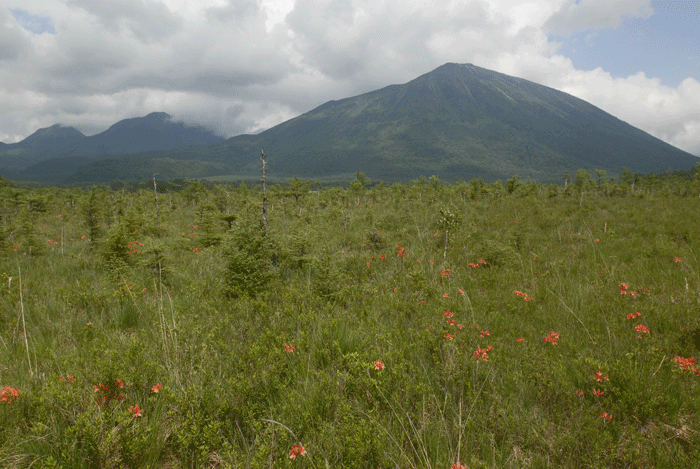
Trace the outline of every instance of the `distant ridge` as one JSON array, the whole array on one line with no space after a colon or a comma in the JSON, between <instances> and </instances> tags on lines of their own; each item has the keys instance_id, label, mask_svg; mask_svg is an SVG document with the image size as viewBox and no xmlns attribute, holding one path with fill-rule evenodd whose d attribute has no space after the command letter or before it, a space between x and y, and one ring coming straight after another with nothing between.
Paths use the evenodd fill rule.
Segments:
<instances>
[{"instance_id":1,"label":"distant ridge","mask_svg":"<svg viewBox=\"0 0 700 469\"><path fill-rule=\"evenodd\" d=\"M225 139L202 127L187 125L181 122L173 122L171 116L164 112L155 112L142 117L124 119L112 125L105 131L95 135L76 140L69 144L44 148L20 175L25 180L46 180L49 176L51 181L55 182L67 177L81 167L95 161L120 155L129 155L146 151L165 150L179 147L208 145L221 142ZM111 174L106 170L105 174Z\"/></svg>"},{"instance_id":2,"label":"distant ridge","mask_svg":"<svg viewBox=\"0 0 700 469\"><path fill-rule=\"evenodd\" d=\"M17 168L21 168L40 160L40 156L43 152L73 144L85 138L83 134L74 128L59 124L55 124L49 127L40 129L35 132L18 143L7 144L0 142L0 166Z\"/></svg>"}]
</instances>

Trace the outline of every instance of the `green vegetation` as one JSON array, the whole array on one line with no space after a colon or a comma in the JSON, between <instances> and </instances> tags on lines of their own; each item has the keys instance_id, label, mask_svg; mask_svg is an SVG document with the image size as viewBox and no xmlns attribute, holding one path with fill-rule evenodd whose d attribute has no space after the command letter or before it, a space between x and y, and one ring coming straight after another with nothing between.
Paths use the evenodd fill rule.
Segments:
<instances>
[{"instance_id":1,"label":"green vegetation","mask_svg":"<svg viewBox=\"0 0 700 469\"><path fill-rule=\"evenodd\" d=\"M361 173L349 187L323 187L297 179L268 188L268 235L260 229L261 188L180 181L163 184L158 224L152 185L88 189L18 188L3 180L0 188L0 468L244 468L275 467L349 468L692 467L700 458L700 364L696 368L700 338L700 227L698 217L700 167L688 173L644 177L624 171L619 179L572 170L565 186L513 178L490 185L479 179L447 186L434 177L405 184L373 184Z\"/></svg>"}]
</instances>

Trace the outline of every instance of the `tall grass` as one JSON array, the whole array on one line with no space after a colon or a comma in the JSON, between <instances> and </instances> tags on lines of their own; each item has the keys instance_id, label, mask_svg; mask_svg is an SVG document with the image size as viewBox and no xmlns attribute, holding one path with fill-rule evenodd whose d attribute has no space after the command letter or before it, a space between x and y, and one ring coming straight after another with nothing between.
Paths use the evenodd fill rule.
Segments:
<instances>
[{"instance_id":1,"label":"tall grass","mask_svg":"<svg viewBox=\"0 0 700 469\"><path fill-rule=\"evenodd\" d=\"M228 188L228 204L220 204L222 189L191 183L184 191L165 194L157 224L152 193L145 190L110 195L108 190L28 189L2 188L6 241L0 265L0 387L20 390L0 403L0 467L64 468L141 467L239 467L448 468L459 463L471 467L689 467L699 459L700 375L680 366L677 358L698 357L700 221L688 215L697 212L697 182L669 178L641 188L608 180L604 188L568 188L523 184L508 195L501 185L420 183L352 189L328 188L304 195L275 188L269 202L267 236L259 228L260 190ZM445 214L451 214L446 250ZM238 215L229 231L228 210Z\"/></svg>"}]
</instances>

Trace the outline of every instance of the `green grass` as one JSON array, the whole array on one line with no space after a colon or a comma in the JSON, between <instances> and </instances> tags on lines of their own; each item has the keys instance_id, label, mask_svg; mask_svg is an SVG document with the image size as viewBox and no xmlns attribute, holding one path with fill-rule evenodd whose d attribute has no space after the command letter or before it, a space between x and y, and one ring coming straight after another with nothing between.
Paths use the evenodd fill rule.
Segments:
<instances>
[{"instance_id":1,"label":"green grass","mask_svg":"<svg viewBox=\"0 0 700 469\"><path fill-rule=\"evenodd\" d=\"M0 385L21 391L0 404L0 468L254 467L447 468L460 462L468 467L689 467L700 458L700 375L680 368L675 357L698 357L700 221L696 218L699 182L663 177L635 188L607 180L603 190L584 184L583 189L522 184L512 194L498 193L499 185L421 183L348 189L328 188L301 195L279 188L269 200L267 240L259 228L261 196L259 189L191 186L159 195L161 224L157 227L153 192L135 191L2 188L3 256L0 260ZM445 255L440 208L456 216ZM231 231L223 218L228 206L239 218ZM294 445L303 445L307 454L289 459ZM555 344L542 340L553 332L559 335ZM598 370L609 380L596 381ZM641 323L649 333L634 330Z\"/></svg>"}]
</instances>

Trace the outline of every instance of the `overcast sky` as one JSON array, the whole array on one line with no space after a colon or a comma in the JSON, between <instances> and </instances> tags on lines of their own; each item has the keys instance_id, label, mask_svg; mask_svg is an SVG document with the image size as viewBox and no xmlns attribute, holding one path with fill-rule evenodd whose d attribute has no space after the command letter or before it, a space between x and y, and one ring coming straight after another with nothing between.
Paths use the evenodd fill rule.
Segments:
<instances>
[{"instance_id":1,"label":"overcast sky","mask_svg":"<svg viewBox=\"0 0 700 469\"><path fill-rule=\"evenodd\" d=\"M308 111L332 99L342 99L393 84L407 82L447 62L468 63L526 79L575 95L675 146L700 156L700 1L610 0L289 0L0 0L0 142L18 142L38 129L57 123L74 126L88 136L100 132L119 120L164 110L178 120L209 126L225 137L246 133L256 133Z\"/></svg>"}]
</instances>

